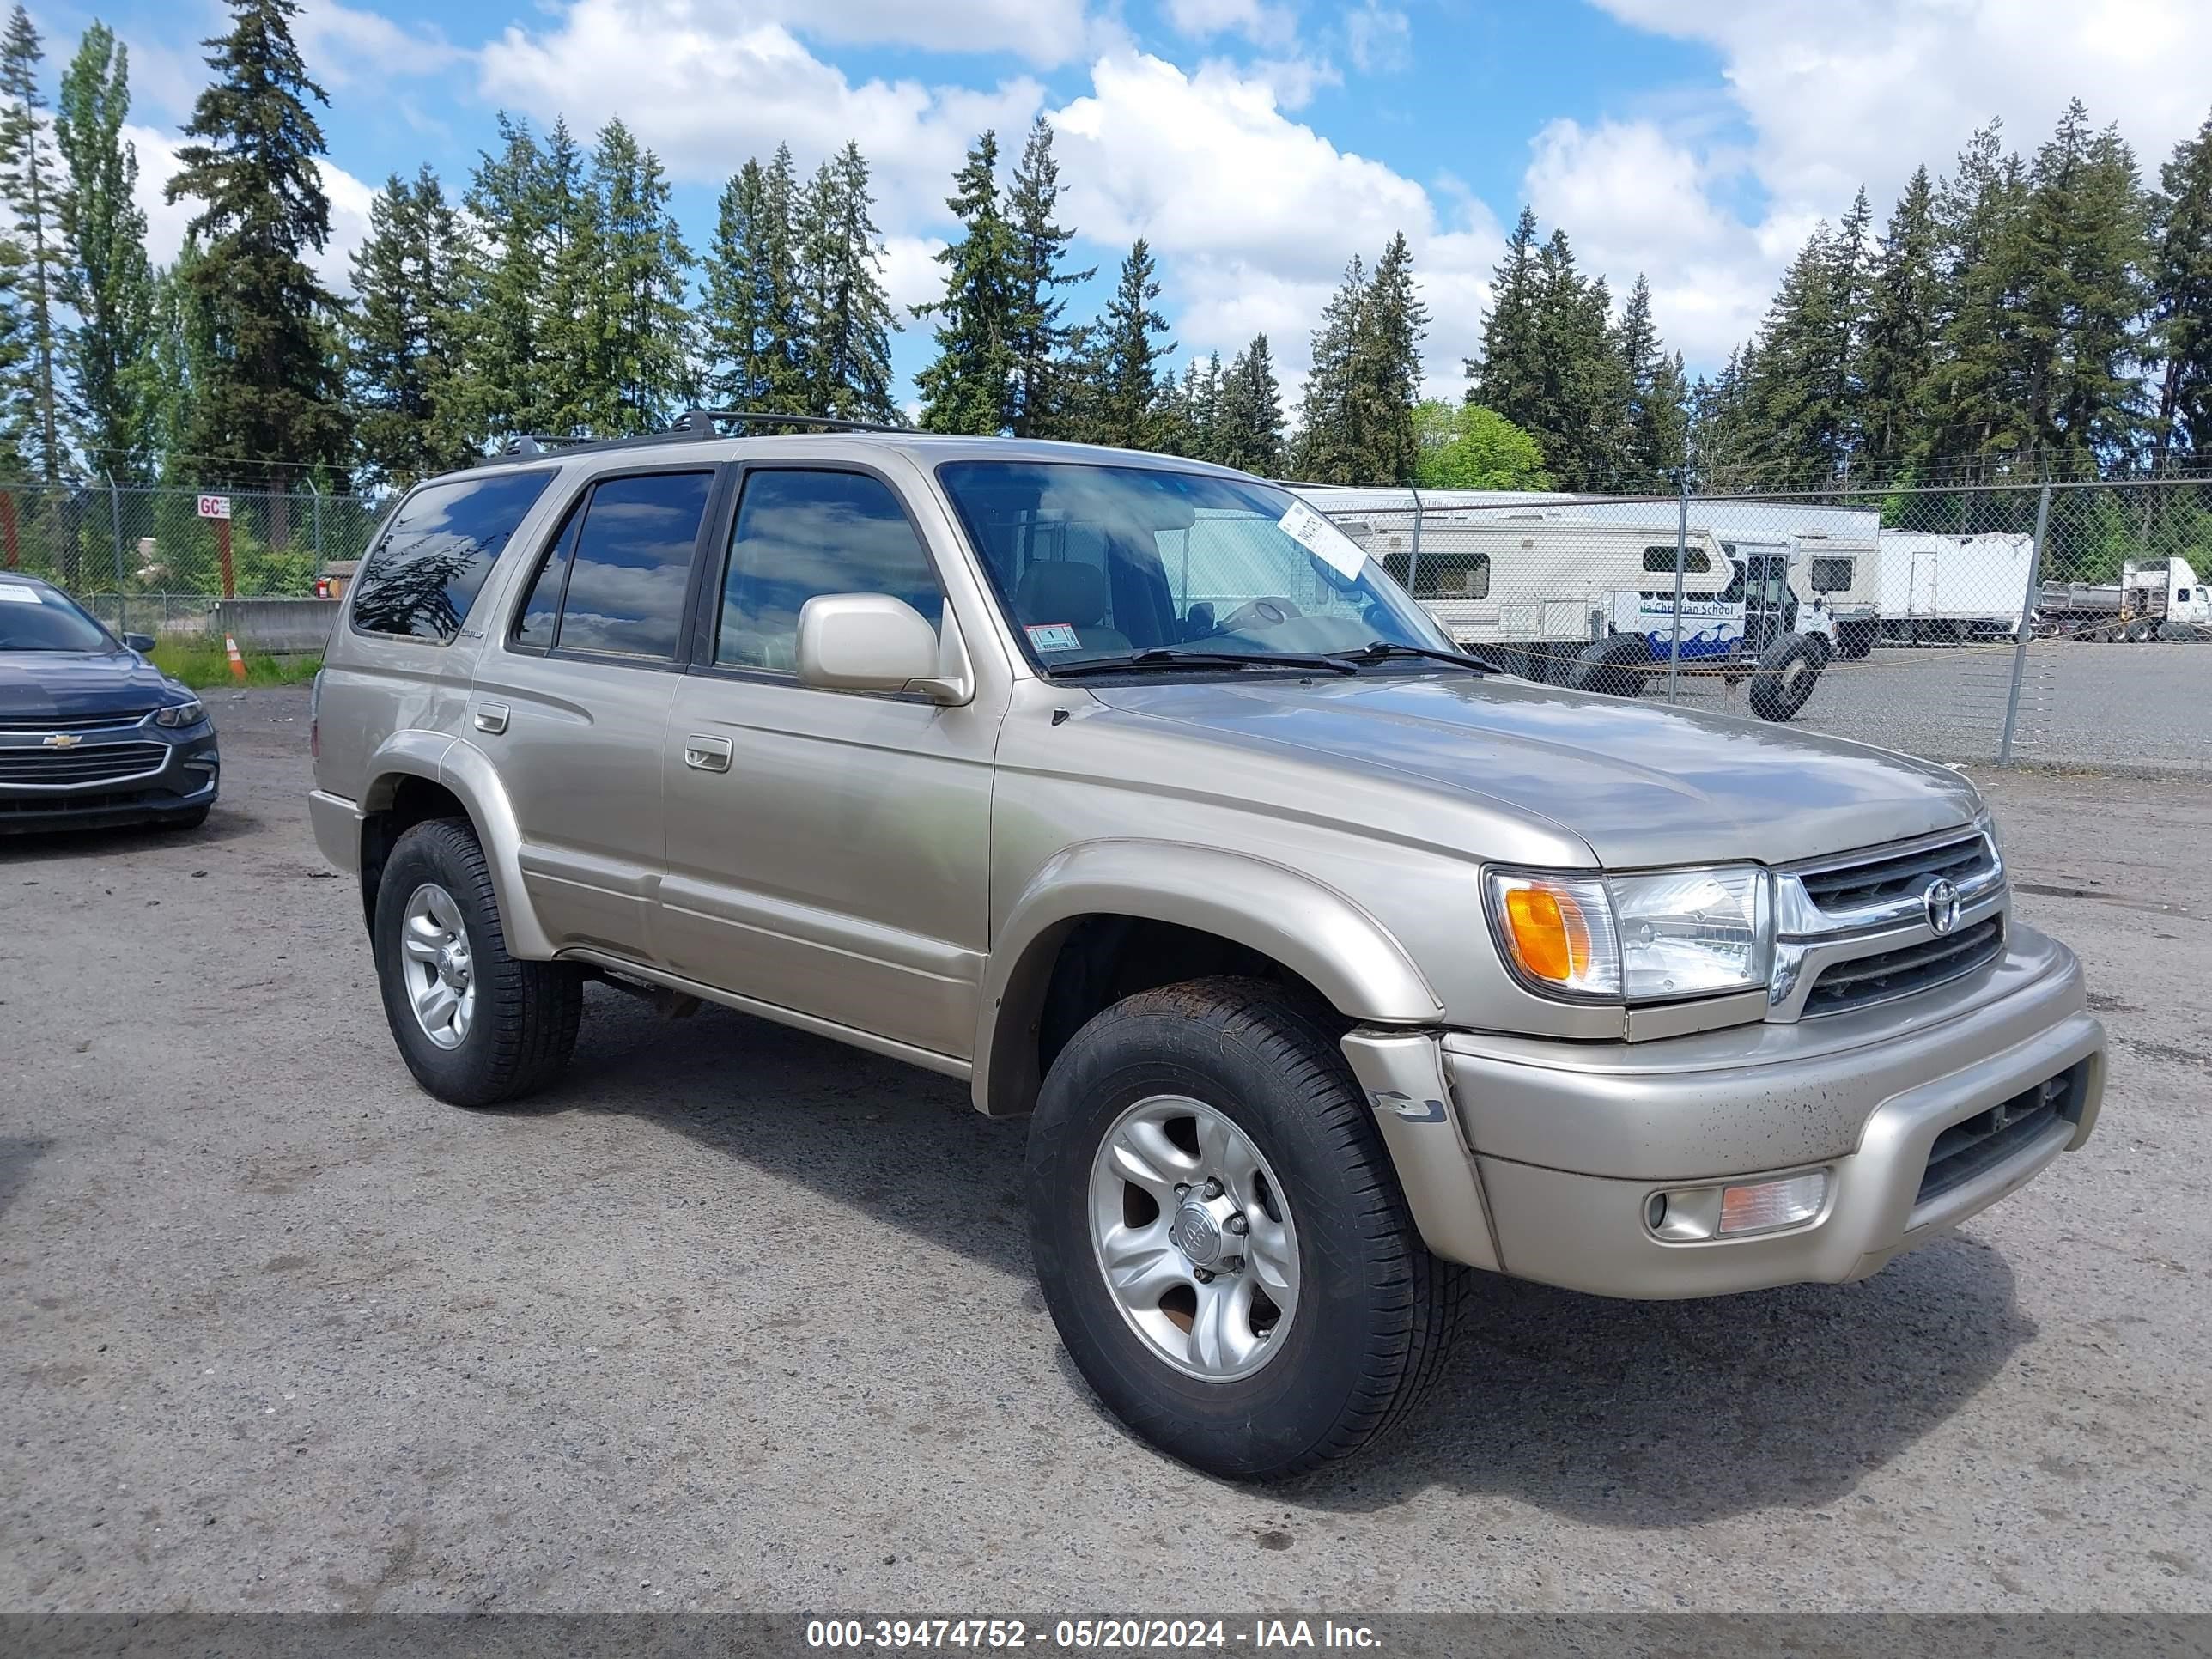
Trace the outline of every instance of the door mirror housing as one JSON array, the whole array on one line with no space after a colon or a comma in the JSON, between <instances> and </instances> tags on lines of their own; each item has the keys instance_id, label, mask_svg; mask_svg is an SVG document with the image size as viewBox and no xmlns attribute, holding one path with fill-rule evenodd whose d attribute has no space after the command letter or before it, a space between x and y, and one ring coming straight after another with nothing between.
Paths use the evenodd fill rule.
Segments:
<instances>
[{"instance_id":1,"label":"door mirror housing","mask_svg":"<svg viewBox=\"0 0 2212 1659\"><path fill-rule=\"evenodd\" d=\"M149 653L155 648L156 641L154 635L143 633L132 632L123 635L122 641L127 649L143 654Z\"/></svg>"},{"instance_id":2,"label":"door mirror housing","mask_svg":"<svg viewBox=\"0 0 2212 1659\"><path fill-rule=\"evenodd\" d=\"M956 627L947 614L942 636L914 607L900 599L880 593L817 595L806 600L799 613L796 646L797 672L801 683L823 689L879 692L920 692L945 705L965 703L974 696L973 681Z\"/></svg>"}]
</instances>

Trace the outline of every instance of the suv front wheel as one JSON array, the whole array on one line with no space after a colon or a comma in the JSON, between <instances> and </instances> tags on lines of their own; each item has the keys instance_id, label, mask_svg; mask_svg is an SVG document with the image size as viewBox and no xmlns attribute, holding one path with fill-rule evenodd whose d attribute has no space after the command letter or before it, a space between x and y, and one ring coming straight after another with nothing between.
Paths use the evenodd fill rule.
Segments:
<instances>
[{"instance_id":1,"label":"suv front wheel","mask_svg":"<svg viewBox=\"0 0 2212 1659\"><path fill-rule=\"evenodd\" d=\"M440 819L416 824L399 837L381 872L376 898L373 944L386 1019L408 1068L428 1092L452 1104L480 1108L514 1098L544 1085L564 1067L573 1050L581 1012L582 972L573 965L519 960L507 953L489 870L476 836L464 820Z\"/></svg>"},{"instance_id":2,"label":"suv front wheel","mask_svg":"<svg viewBox=\"0 0 2212 1659\"><path fill-rule=\"evenodd\" d=\"M1030 1127L1027 1192L1036 1266L1048 1304L1071 1357L1109 1408L1139 1433L1182 1461L1217 1475L1258 1480L1291 1476L1357 1449L1407 1412L1438 1370L1455 1322L1465 1272L1430 1257L1415 1232L1387 1152L1332 1034L1307 1000L1265 981L1226 978L1188 982L1131 996L1090 1020L1052 1064Z\"/></svg>"}]
</instances>

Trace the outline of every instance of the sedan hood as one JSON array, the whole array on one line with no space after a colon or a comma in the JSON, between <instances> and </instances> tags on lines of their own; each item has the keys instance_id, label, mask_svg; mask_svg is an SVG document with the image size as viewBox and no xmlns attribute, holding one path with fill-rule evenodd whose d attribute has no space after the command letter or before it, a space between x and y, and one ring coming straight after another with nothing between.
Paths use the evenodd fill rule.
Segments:
<instances>
[{"instance_id":1,"label":"sedan hood","mask_svg":"<svg viewBox=\"0 0 2212 1659\"><path fill-rule=\"evenodd\" d=\"M0 719L67 718L150 709L177 699L161 672L132 652L118 651L82 653L0 651Z\"/></svg>"},{"instance_id":2,"label":"sedan hood","mask_svg":"<svg viewBox=\"0 0 2212 1659\"><path fill-rule=\"evenodd\" d=\"M1112 708L1201 729L1219 738L1324 755L1348 773L1411 775L1441 790L1481 799L1556 825L1581 839L1608 869L1746 859L1778 865L1971 823L1982 810L1978 793L1961 774L1932 763L1776 725L1491 677L1377 675L1305 683L1285 679L1091 687ZM1360 812L1355 782L1341 803L1347 817Z\"/></svg>"}]
</instances>

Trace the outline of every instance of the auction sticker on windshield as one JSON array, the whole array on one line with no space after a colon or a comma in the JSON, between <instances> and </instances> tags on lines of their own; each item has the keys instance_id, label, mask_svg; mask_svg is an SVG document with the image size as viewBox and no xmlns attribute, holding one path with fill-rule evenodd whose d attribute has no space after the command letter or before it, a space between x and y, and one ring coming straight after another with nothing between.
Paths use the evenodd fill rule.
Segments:
<instances>
[{"instance_id":1,"label":"auction sticker on windshield","mask_svg":"<svg viewBox=\"0 0 2212 1659\"><path fill-rule=\"evenodd\" d=\"M1345 577L1358 579L1368 556L1363 550L1329 520L1303 502L1295 503L1278 522L1279 527Z\"/></svg>"},{"instance_id":2,"label":"auction sticker on windshield","mask_svg":"<svg viewBox=\"0 0 2212 1659\"><path fill-rule=\"evenodd\" d=\"M1028 625L1025 631L1033 646L1040 652L1064 652L1079 650L1081 647L1079 636L1073 626L1064 623Z\"/></svg>"},{"instance_id":3,"label":"auction sticker on windshield","mask_svg":"<svg viewBox=\"0 0 2212 1659\"><path fill-rule=\"evenodd\" d=\"M4 584L0 584L0 603L9 603L37 605L40 603L40 591L26 586Z\"/></svg>"}]
</instances>

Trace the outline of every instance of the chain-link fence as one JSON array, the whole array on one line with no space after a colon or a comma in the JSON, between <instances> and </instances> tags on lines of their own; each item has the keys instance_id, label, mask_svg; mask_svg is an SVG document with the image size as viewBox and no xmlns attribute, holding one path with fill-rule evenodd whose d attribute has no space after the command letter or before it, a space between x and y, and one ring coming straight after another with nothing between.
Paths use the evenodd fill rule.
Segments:
<instances>
[{"instance_id":1,"label":"chain-link fence","mask_svg":"<svg viewBox=\"0 0 2212 1659\"><path fill-rule=\"evenodd\" d=\"M309 598L332 566L360 559L386 501L366 495L124 485L99 482L61 486L0 484L0 573L16 571L47 578L67 590L113 627L151 633L187 633L203 629L214 603L223 599Z\"/></svg>"},{"instance_id":2,"label":"chain-link fence","mask_svg":"<svg viewBox=\"0 0 2212 1659\"><path fill-rule=\"evenodd\" d=\"M1457 641L1502 657L1516 672L1563 684L1795 724L1946 761L2201 775L2212 770L2212 479L1628 499L1524 493L1298 488L1416 594Z\"/></svg>"}]
</instances>

